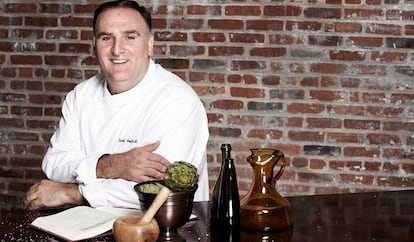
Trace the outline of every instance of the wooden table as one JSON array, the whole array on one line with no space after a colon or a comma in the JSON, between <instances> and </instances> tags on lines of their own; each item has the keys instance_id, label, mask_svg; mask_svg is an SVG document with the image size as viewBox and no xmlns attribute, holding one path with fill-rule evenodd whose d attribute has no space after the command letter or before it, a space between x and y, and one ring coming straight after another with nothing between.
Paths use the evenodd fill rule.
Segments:
<instances>
[{"instance_id":1,"label":"wooden table","mask_svg":"<svg viewBox=\"0 0 414 242\"><path fill-rule=\"evenodd\" d=\"M398 191L326 195L288 197L292 207L295 221L293 228L273 233L249 233L241 230L241 241L252 242L256 241L299 242L339 242L343 241L358 242L379 241L414 242L414 190ZM0 214L0 242L17 241L59 241L57 238L31 228L28 225L35 217L58 211L54 210L32 212L20 209L14 209L10 211L2 210ZM209 229L209 205L206 201L194 205L193 213L198 216L199 220L188 223L179 229L180 238L174 241L220 241L220 238L212 238ZM113 236L108 236L88 241L113 241Z\"/></svg>"}]
</instances>

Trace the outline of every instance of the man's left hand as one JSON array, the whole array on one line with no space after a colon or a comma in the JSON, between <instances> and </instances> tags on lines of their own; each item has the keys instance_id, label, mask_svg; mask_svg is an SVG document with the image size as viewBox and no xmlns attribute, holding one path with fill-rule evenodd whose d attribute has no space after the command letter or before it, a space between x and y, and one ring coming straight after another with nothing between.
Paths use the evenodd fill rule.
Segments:
<instances>
[{"instance_id":1,"label":"man's left hand","mask_svg":"<svg viewBox=\"0 0 414 242\"><path fill-rule=\"evenodd\" d=\"M48 180L43 180L30 187L26 194L24 201L25 207L31 210L39 209L45 207L57 207L69 204L82 204L84 200L78 189L78 185L73 183L64 183Z\"/></svg>"}]
</instances>

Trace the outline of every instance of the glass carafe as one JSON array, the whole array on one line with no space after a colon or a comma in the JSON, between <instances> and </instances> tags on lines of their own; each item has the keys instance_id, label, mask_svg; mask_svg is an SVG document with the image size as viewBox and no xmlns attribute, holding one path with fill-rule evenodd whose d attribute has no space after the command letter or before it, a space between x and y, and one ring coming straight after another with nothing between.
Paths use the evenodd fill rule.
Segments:
<instances>
[{"instance_id":1,"label":"glass carafe","mask_svg":"<svg viewBox=\"0 0 414 242\"><path fill-rule=\"evenodd\" d=\"M284 154L281 151L273 149L251 149L251 155L246 159L253 168L253 176L252 185L248 193L243 198L240 203L240 225L242 229L246 229L258 231L273 231L287 228L293 224L293 218L290 203L278 193L275 186L277 181L283 173L286 165ZM273 175L273 170L277 163L280 167L274 177Z\"/></svg>"}]
</instances>

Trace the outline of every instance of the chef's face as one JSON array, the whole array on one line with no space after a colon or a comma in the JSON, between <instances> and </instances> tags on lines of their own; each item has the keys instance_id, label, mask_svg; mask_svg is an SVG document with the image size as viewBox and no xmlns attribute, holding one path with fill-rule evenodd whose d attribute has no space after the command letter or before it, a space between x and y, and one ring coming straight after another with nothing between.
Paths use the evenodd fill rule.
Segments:
<instances>
[{"instance_id":1,"label":"chef's face","mask_svg":"<svg viewBox=\"0 0 414 242\"><path fill-rule=\"evenodd\" d=\"M145 75L149 66L150 58L153 54L153 37L149 30L143 17L138 12L133 9L121 7L109 9L101 13L97 19L95 27L95 53L103 72L107 79L109 89L112 94L120 93L129 90L140 82Z\"/></svg>"}]
</instances>

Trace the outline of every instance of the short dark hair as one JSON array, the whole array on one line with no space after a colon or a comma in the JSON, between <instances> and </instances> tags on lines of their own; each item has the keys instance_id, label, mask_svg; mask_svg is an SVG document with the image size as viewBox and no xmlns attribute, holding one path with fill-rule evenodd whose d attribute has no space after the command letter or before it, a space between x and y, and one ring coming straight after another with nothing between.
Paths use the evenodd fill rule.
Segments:
<instances>
[{"instance_id":1,"label":"short dark hair","mask_svg":"<svg viewBox=\"0 0 414 242\"><path fill-rule=\"evenodd\" d=\"M98 7L95 11L93 21L93 30L95 35L96 27L96 21L100 14L106 10L113 8L120 7L129 8L135 10L140 13L140 14L144 19L147 25L149 33L152 29L152 24L151 15L145 7L141 6L136 2L131 0L114 0L116 1L112 1L106 2L98 6Z\"/></svg>"}]
</instances>

